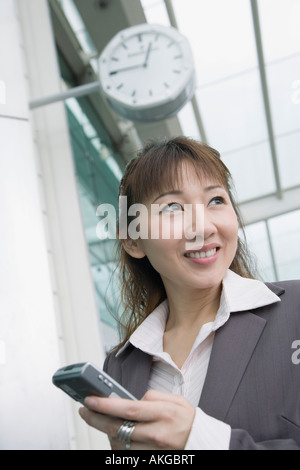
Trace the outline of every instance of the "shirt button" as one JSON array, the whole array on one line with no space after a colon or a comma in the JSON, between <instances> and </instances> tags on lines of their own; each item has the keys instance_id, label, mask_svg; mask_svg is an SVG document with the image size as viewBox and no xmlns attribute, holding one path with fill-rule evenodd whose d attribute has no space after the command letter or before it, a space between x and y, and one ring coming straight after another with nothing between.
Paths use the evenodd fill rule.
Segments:
<instances>
[{"instance_id":1,"label":"shirt button","mask_svg":"<svg viewBox=\"0 0 300 470\"><path fill-rule=\"evenodd\" d=\"M179 386L183 385L183 379L182 375L177 375L174 377L174 381L175 385Z\"/></svg>"}]
</instances>

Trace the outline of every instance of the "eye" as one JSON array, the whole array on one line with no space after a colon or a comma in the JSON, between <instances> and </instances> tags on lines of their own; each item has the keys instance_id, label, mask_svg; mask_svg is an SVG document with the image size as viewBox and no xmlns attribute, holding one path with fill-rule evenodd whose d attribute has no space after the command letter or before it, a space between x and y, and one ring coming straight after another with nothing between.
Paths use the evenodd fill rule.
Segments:
<instances>
[{"instance_id":1,"label":"eye","mask_svg":"<svg viewBox=\"0 0 300 470\"><path fill-rule=\"evenodd\" d=\"M163 212L176 212L181 211L183 210L182 206L178 203L173 202L168 204L160 211Z\"/></svg>"},{"instance_id":2,"label":"eye","mask_svg":"<svg viewBox=\"0 0 300 470\"><path fill-rule=\"evenodd\" d=\"M209 205L214 205L212 206L221 205L225 203L225 199L223 197L219 196L214 198L210 201Z\"/></svg>"}]
</instances>

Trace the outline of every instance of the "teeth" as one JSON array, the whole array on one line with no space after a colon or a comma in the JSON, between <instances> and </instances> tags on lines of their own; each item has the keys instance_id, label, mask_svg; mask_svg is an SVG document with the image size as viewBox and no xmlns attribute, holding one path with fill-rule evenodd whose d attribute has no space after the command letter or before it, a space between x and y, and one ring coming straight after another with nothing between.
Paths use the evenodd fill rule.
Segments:
<instances>
[{"instance_id":1,"label":"teeth","mask_svg":"<svg viewBox=\"0 0 300 470\"><path fill-rule=\"evenodd\" d=\"M212 256L216 254L217 249L215 248L211 250L206 252L194 252L188 253L187 252L186 257L191 258L207 258Z\"/></svg>"}]
</instances>

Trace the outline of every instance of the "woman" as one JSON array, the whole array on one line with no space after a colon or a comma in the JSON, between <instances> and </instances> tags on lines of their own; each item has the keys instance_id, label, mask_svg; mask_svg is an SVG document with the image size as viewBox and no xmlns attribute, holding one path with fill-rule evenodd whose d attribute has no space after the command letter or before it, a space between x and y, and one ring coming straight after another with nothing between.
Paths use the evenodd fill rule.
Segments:
<instances>
[{"instance_id":1,"label":"woman","mask_svg":"<svg viewBox=\"0 0 300 470\"><path fill-rule=\"evenodd\" d=\"M247 251L238 234L242 224L232 193L230 173L214 149L186 138L177 138L167 142L147 144L138 157L129 163L120 186L120 195L127 197L128 207L138 203L146 205L148 218L140 221L149 229L149 237L128 237L122 240L120 262L123 286L122 297L125 305L122 342L106 359L104 369L140 400L135 402L114 398L88 398L80 413L87 423L108 435L113 449L212 449L300 449L300 367L292 361L293 345L300 337L300 282L295 281L266 284L254 279ZM203 223L196 227L196 219L190 224L181 224L187 209L192 207L194 217L199 206L203 209ZM170 237L162 236L166 219L170 225ZM181 237L175 237L178 227L182 227ZM159 236L153 238L151 229ZM155 204L160 210L152 211Z\"/></svg>"}]
</instances>

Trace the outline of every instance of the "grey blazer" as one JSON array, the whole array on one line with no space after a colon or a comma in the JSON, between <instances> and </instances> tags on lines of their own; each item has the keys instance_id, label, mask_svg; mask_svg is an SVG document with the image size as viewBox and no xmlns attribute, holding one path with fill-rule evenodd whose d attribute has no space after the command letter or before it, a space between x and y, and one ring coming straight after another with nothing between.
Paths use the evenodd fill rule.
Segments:
<instances>
[{"instance_id":1,"label":"grey blazer","mask_svg":"<svg viewBox=\"0 0 300 470\"><path fill-rule=\"evenodd\" d=\"M291 346L295 340L300 340L300 281L285 281L266 285L281 298L281 302L268 306L245 312L232 313L227 323L216 332L207 374L199 405L204 412L230 425L232 429L230 450L300 450L300 365L291 360L294 351ZM116 357L111 353L105 361L104 369L139 399L146 393L153 357L130 345Z\"/></svg>"}]
</instances>

